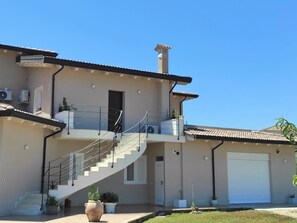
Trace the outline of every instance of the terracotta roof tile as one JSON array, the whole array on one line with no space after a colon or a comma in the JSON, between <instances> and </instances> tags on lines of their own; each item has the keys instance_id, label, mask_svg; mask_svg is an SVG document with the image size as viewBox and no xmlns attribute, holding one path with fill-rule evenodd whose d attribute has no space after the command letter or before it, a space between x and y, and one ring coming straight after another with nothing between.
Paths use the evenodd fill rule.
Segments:
<instances>
[{"instance_id":1,"label":"terracotta roof tile","mask_svg":"<svg viewBox=\"0 0 297 223\"><path fill-rule=\"evenodd\" d=\"M60 128L65 128L66 124L58 120L53 119L51 118L47 115L43 113L40 113L40 115L33 114L28 112L16 109L12 106L4 103L0 103L0 117L10 116L14 117L28 120L32 121L49 125L54 126L56 126Z\"/></svg>"},{"instance_id":2,"label":"terracotta roof tile","mask_svg":"<svg viewBox=\"0 0 297 223\"><path fill-rule=\"evenodd\" d=\"M236 141L257 142L261 142L281 144L289 144L289 140L279 133L262 131L257 131L238 129L219 128L213 127L203 127L198 126L194 127L186 127L185 132L186 134L195 136L195 138L208 139L212 139L232 141Z\"/></svg>"}]
</instances>

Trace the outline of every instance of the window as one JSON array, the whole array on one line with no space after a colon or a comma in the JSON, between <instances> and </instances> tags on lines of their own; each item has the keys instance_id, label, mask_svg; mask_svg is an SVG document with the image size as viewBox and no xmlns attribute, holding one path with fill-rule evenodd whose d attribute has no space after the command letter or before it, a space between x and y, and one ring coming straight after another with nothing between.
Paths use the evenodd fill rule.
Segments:
<instances>
[{"instance_id":1,"label":"window","mask_svg":"<svg viewBox=\"0 0 297 223\"><path fill-rule=\"evenodd\" d=\"M34 113L42 111L42 106L43 90L43 86L41 86L37 88L34 91Z\"/></svg>"},{"instance_id":2,"label":"window","mask_svg":"<svg viewBox=\"0 0 297 223\"><path fill-rule=\"evenodd\" d=\"M147 157L148 156L144 155L137 160L126 168L125 167L124 174L124 184L146 184L147 182Z\"/></svg>"}]
</instances>

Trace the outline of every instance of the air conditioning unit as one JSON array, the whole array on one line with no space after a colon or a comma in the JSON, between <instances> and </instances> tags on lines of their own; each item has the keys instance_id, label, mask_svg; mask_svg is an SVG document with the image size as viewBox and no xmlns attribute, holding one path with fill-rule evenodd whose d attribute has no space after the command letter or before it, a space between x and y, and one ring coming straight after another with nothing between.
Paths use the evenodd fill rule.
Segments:
<instances>
[{"instance_id":1,"label":"air conditioning unit","mask_svg":"<svg viewBox=\"0 0 297 223\"><path fill-rule=\"evenodd\" d=\"M148 124L146 127L146 132L150 134L158 134L159 133L158 130L158 126L156 125L152 125Z\"/></svg>"},{"instance_id":2,"label":"air conditioning unit","mask_svg":"<svg viewBox=\"0 0 297 223\"><path fill-rule=\"evenodd\" d=\"M21 90L19 94L19 102L22 103L29 103L30 97L30 95L29 90Z\"/></svg>"},{"instance_id":3,"label":"air conditioning unit","mask_svg":"<svg viewBox=\"0 0 297 223\"><path fill-rule=\"evenodd\" d=\"M0 90L0 102L1 100L4 101L11 101L12 99L12 91L10 91L6 89L2 90Z\"/></svg>"}]
</instances>

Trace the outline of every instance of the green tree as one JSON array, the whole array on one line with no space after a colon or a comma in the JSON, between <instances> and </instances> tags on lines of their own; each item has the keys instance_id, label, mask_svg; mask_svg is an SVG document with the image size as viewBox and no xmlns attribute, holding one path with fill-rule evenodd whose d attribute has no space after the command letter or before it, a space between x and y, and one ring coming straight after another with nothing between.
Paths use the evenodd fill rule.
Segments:
<instances>
[{"instance_id":1,"label":"green tree","mask_svg":"<svg viewBox=\"0 0 297 223\"><path fill-rule=\"evenodd\" d=\"M283 118L278 118L276 124L277 129L279 129L284 136L289 140L291 144L295 145L297 142L297 128L294 124ZM297 186L297 175L294 175L293 178L292 182L294 186Z\"/></svg>"}]
</instances>

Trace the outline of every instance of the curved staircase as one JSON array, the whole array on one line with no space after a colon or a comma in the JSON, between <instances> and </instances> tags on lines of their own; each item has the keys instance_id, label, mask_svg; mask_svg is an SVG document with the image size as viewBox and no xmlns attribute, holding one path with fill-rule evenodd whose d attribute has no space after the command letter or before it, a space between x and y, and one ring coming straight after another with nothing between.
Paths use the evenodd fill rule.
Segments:
<instances>
[{"instance_id":1,"label":"curved staircase","mask_svg":"<svg viewBox=\"0 0 297 223\"><path fill-rule=\"evenodd\" d=\"M74 180L68 180L67 185L58 185L57 189L53 189L49 190L49 196L55 196L57 200L61 200L80 190L104 179L122 170L137 160L145 151L147 146L146 139L146 133L138 133L129 133L128 135L124 134L114 150L110 151L105 158L91 166L90 166L89 170L83 172L83 175L77 175L77 178ZM138 142L140 137L140 143Z\"/></svg>"},{"instance_id":2,"label":"curved staircase","mask_svg":"<svg viewBox=\"0 0 297 223\"><path fill-rule=\"evenodd\" d=\"M102 180L122 170L134 162L143 155L147 147L147 135L146 131L147 121L147 113L140 122L123 132L117 132L116 122L113 140L107 139L102 140L98 139L91 143L86 147L62 157L56 159L49 162L48 170L45 172L43 180L48 181L43 183L45 187L41 193L29 193L24 196L16 203L16 207L13 214L32 215L41 214L46 202L47 195L54 196L59 202L78 191ZM42 193L47 190L47 194ZM105 133L110 135L110 132Z\"/></svg>"}]
</instances>

